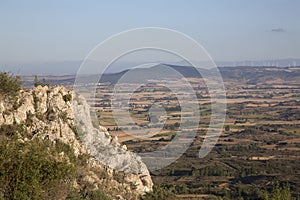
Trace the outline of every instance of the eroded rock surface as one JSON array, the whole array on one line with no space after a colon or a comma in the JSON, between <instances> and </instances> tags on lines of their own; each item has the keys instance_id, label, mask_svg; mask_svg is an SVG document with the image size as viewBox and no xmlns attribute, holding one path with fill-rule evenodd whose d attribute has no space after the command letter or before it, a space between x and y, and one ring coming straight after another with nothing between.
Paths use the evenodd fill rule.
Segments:
<instances>
[{"instance_id":1,"label":"eroded rock surface","mask_svg":"<svg viewBox=\"0 0 300 200\"><path fill-rule=\"evenodd\" d=\"M113 194L115 199L136 199L141 195L151 190L153 185L149 172L139 156L133 153L126 151L126 146L121 146L116 139L111 136L104 127L95 127L92 123L89 106L84 98L73 93L69 90L61 86L53 87L43 86L39 86L29 91L22 91L14 104L0 100L0 125L19 124L25 127L29 134L18 137L25 142L31 140L36 137L53 141L54 142L58 140L70 145L73 149L76 156L87 154L91 156L88 160L80 182L74 183L74 187L83 187L104 188L104 190L114 190ZM104 174L99 175L99 171L104 172Z\"/></svg>"}]
</instances>

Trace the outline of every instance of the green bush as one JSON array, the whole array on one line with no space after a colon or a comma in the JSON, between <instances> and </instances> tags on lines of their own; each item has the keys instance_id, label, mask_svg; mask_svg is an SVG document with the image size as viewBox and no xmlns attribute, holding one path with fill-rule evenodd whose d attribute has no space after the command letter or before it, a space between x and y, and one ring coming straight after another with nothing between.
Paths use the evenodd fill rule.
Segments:
<instances>
[{"instance_id":1,"label":"green bush","mask_svg":"<svg viewBox=\"0 0 300 200\"><path fill-rule=\"evenodd\" d=\"M111 200L111 198L106 195L103 190L99 189L97 190L92 191L88 194L86 195L88 196L84 199L93 200Z\"/></svg>"},{"instance_id":2,"label":"green bush","mask_svg":"<svg viewBox=\"0 0 300 200\"><path fill-rule=\"evenodd\" d=\"M12 124L8 125L4 125L0 126L0 136L14 138L16 138L18 133L21 134L22 134L26 131L23 130L25 130L23 126L19 124Z\"/></svg>"},{"instance_id":3,"label":"green bush","mask_svg":"<svg viewBox=\"0 0 300 200\"><path fill-rule=\"evenodd\" d=\"M67 102L72 100L72 95L70 94L65 94L67 95L63 95L63 99L66 103Z\"/></svg>"},{"instance_id":4,"label":"green bush","mask_svg":"<svg viewBox=\"0 0 300 200\"><path fill-rule=\"evenodd\" d=\"M14 98L19 94L19 92L22 88L22 81L21 81L19 76L13 76L12 74L5 72L0 72L0 99L1 97L13 99Z\"/></svg>"},{"instance_id":5,"label":"green bush","mask_svg":"<svg viewBox=\"0 0 300 200\"><path fill-rule=\"evenodd\" d=\"M17 199L34 199L50 199L95 200L109 200L112 198L101 189L95 190L90 190L88 187L81 190L74 189L73 184L75 180L77 181L85 167L86 161L88 155L83 155L76 157L73 149L70 145L66 144L59 140L53 142L49 140L44 140L36 138L26 142L19 139L19 135L27 135L31 134L26 131L26 125L18 124L14 124L10 125L4 125L0 126L0 200L8 199L12 200Z\"/></svg>"},{"instance_id":6,"label":"green bush","mask_svg":"<svg viewBox=\"0 0 300 200\"><path fill-rule=\"evenodd\" d=\"M19 141L7 138L5 139L1 139L0 144L0 196L4 199L58 199L66 197L72 188L70 183L75 179L75 166L65 157L61 157L58 150L67 149L60 144L59 148L49 141L39 140L38 139L23 143Z\"/></svg>"}]
</instances>

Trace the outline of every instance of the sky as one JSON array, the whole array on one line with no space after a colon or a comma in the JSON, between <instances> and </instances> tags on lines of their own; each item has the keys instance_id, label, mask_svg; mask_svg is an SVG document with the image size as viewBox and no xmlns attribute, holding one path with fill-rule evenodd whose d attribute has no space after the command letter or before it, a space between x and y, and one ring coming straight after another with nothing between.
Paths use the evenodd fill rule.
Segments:
<instances>
[{"instance_id":1,"label":"sky","mask_svg":"<svg viewBox=\"0 0 300 200\"><path fill-rule=\"evenodd\" d=\"M187 1L179 0L153 0L149 1L143 0L111 0L107 1L95 0L82 1L70 0L44 1L38 0L19 1L15 0L0 0L0 69L6 69L17 65L23 71L22 67L37 67L37 62L42 68L44 63L76 62L82 61L95 46L107 38L122 31L134 28L147 27L162 27L176 30L186 34L193 38L205 48L214 60L221 61L233 61L300 58L300 0L294 0L206 0L191 0Z\"/></svg>"}]
</instances>

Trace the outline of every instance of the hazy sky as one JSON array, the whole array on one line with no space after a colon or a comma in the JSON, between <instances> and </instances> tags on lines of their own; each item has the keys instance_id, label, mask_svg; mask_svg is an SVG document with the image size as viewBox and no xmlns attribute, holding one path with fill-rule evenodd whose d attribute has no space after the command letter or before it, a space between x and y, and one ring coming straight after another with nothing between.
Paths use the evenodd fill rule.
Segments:
<instances>
[{"instance_id":1,"label":"hazy sky","mask_svg":"<svg viewBox=\"0 0 300 200\"><path fill-rule=\"evenodd\" d=\"M214 59L227 61L240 60L278 59L285 58L300 58L300 0L191 0L187 1L179 0L121 0L117 1L113 0L106 1L92 0L83 1L65 0L50 1L32 0L21 1L13 0L0 0L0 65L12 63L21 63L64 61L81 61L91 49L106 38L121 31L128 29L148 26L163 27L177 30L191 36L204 46Z\"/></svg>"}]
</instances>

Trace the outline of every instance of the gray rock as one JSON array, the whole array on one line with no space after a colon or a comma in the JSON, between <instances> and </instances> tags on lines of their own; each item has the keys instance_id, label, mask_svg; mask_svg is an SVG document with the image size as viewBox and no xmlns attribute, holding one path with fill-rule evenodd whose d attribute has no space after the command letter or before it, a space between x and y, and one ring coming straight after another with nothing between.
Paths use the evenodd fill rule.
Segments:
<instances>
[{"instance_id":1,"label":"gray rock","mask_svg":"<svg viewBox=\"0 0 300 200\"><path fill-rule=\"evenodd\" d=\"M104 127L94 127L92 121L90 113L90 108L84 97L74 94L69 90L61 86L55 87L39 86L29 91L21 91L17 102L19 103L17 108L5 101L0 101L0 126L4 124L26 124L27 132L31 133L31 135L19 139L25 142L29 141L36 137L50 140L54 142L58 140L70 145L74 150L76 156L87 153L92 156L88 161L91 169L96 169L100 168L106 171L108 177L112 177L111 182L116 185L116 188L123 188L125 183L119 183L113 180L113 173L124 173L124 181L129 185L136 185L134 193L141 194L152 190L153 184L148 169L139 156L131 152L126 151L126 146L121 146L115 138L112 138ZM85 181L90 183L96 189L103 184L101 178L90 170L90 174L86 174ZM64 95L72 95L72 100L69 101ZM74 185L78 185L76 182Z\"/></svg>"}]
</instances>

